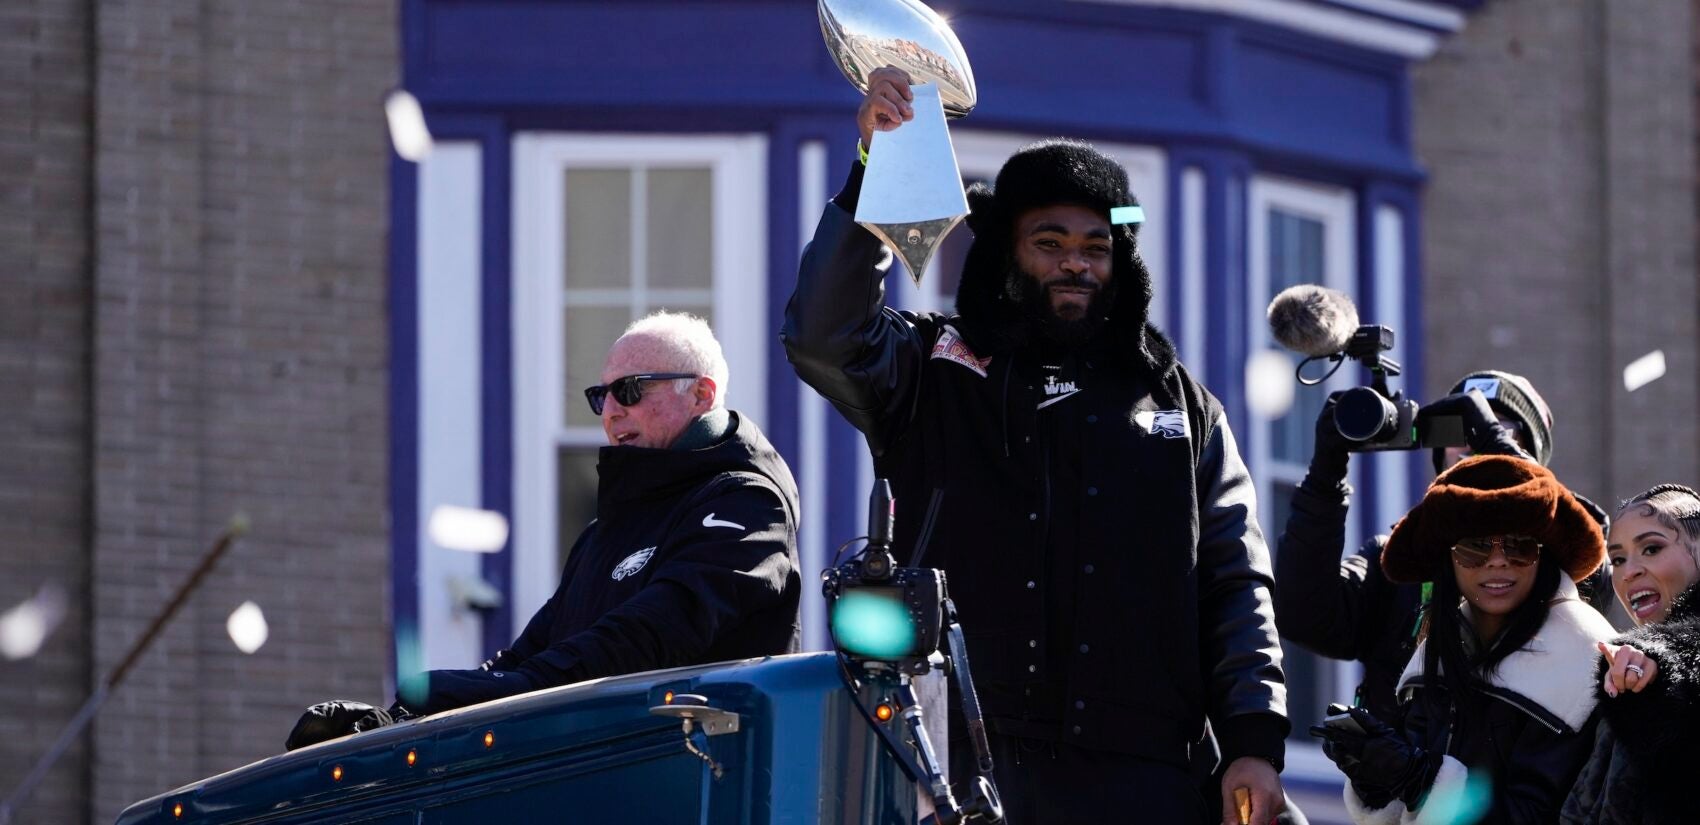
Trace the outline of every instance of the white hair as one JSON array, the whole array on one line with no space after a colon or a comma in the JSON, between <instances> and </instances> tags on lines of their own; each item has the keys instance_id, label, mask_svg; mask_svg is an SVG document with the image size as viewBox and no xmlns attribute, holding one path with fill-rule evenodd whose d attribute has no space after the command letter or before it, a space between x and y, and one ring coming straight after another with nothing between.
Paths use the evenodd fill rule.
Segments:
<instances>
[{"instance_id":1,"label":"white hair","mask_svg":"<svg viewBox=\"0 0 1700 825\"><path fill-rule=\"evenodd\" d=\"M675 361L669 368L681 372L688 372L711 378L717 388L714 403L715 410L724 407L729 378L729 369L721 346L708 323L703 319L688 313L660 310L634 321L621 335L622 340L629 336L638 335L657 339L664 343L671 352ZM673 382L676 393L685 394L695 382L683 379Z\"/></svg>"}]
</instances>

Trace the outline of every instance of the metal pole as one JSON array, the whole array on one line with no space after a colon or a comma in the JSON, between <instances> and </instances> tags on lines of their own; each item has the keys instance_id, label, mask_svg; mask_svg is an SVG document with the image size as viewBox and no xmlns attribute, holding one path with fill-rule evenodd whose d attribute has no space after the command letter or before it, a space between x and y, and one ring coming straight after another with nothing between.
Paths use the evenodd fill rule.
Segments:
<instances>
[{"instance_id":1,"label":"metal pole","mask_svg":"<svg viewBox=\"0 0 1700 825\"><path fill-rule=\"evenodd\" d=\"M237 515L160 612L115 668L99 684L22 781L0 805L0 825L9 825L14 815L27 800L52 767L94 718L100 708L221 558L249 527L245 516Z\"/></svg>"}]
</instances>

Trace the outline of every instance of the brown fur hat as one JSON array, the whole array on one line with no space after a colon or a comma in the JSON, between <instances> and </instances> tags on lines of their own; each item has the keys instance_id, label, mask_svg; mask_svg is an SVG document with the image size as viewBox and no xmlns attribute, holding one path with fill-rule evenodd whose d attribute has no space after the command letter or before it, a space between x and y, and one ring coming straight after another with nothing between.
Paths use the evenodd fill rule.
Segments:
<instances>
[{"instance_id":1,"label":"brown fur hat","mask_svg":"<svg viewBox=\"0 0 1700 825\"><path fill-rule=\"evenodd\" d=\"M1467 458L1437 477L1420 503L1396 524L1380 558L1387 578L1396 582L1430 581L1441 564L1448 561L1451 547L1461 539L1513 534L1534 537L1576 582L1598 568L1604 557L1604 539L1597 523L1547 468L1526 459L1492 455Z\"/></svg>"}]
</instances>

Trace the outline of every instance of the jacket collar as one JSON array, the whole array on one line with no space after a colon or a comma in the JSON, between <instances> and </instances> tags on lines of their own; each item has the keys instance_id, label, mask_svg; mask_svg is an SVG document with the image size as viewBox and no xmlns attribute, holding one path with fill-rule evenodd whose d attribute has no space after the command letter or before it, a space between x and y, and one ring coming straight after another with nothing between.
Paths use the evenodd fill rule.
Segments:
<instances>
[{"instance_id":1,"label":"jacket collar","mask_svg":"<svg viewBox=\"0 0 1700 825\"><path fill-rule=\"evenodd\" d=\"M1580 599L1575 584L1563 576L1552 602L1547 620L1529 643L1503 660L1488 682L1492 693L1536 717L1549 716L1566 724L1572 731L1582 729L1596 705L1594 660L1598 657L1596 643L1611 638L1615 631L1599 613ZM1422 680L1427 640L1421 643L1399 679L1399 694ZM1471 618L1468 605L1464 609L1467 618Z\"/></svg>"}]
</instances>

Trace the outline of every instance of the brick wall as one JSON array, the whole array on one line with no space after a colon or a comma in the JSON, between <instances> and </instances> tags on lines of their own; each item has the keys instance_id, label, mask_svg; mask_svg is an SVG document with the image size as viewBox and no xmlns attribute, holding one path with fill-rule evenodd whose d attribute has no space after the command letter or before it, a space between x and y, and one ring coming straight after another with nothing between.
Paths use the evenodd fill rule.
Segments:
<instances>
[{"instance_id":1,"label":"brick wall","mask_svg":"<svg viewBox=\"0 0 1700 825\"><path fill-rule=\"evenodd\" d=\"M0 7L0 155L0 387L0 612L11 608L50 582L67 595L69 614L36 656L18 661L0 660L0 795L8 794L81 703L89 682L87 588L88 584L90 307L89 108L91 103L87 3L80 0L40 0ZM88 756L79 743L48 777L23 823L80 822Z\"/></svg>"},{"instance_id":2,"label":"brick wall","mask_svg":"<svg viewBox=\"0 0 1700 825\"><path fill-rule=\"evenodd\" d=\"M388 670L386 239L387 177L381 98L397 80L396 13L392 2L184 3L153 0L103 8L98 27L100 54L96 407L96 662L107 668L163 596L235 511L248 514L254 530L218 571L101 721L96 734L94 819L104 821L125 803L275 752L302 704L341 695L380 700ZM255 657L238 653L223 631L228 613L250 598L270 616L271 640Z\"/></svg>"},{"instance_id":3,"label":"brick wall","mask_svg":"<svg viewBox=\"0 0 1700 825\"><path fill-rule=\"evenodd\" d=\"M340 695L381 701L389 668L387 477L387 161L381 100L397 79L397 9L391 0L199 4L152 0L118 4L40 1L0 11L0 97L1 241L9 277L0 335L0 538L0 607L12 605L48 577L68 585L74 614L34 660L0 664L0 785L9 789L99 676L111 668L235 512L247 513L253 529L203 587L95 722L89 756L75 752L23 817L25 822L110 822L124 804L274 753L303 704ZM270 622L270 641L253 657L237 652L223 629L227 615L245 599L260 603Z\"/></svg>"},{"instance_id":4,"label":"brick wall","mask_svg":"<svg viewBox=\"0 0 1700 825\"><path fill-rule=\"evenodd\" d=\"M1414 72L1417 153L1431 175L1424 198L1425 328L1428 345L1425 393L1435 398L1467 370L1493 366L1528 376L1556 410L1555 469L1563 480L1605 504L1663 480L1700 481L1700 431L1692 415L1699 402L1696 316L1693 12L1688 3L1495 0L1471 15L1466 28ZM1670 368L1665 378L1630 394L1621 383L1623 366L1654 349L1663 349Z\"/></svg>"}]
</instances>

